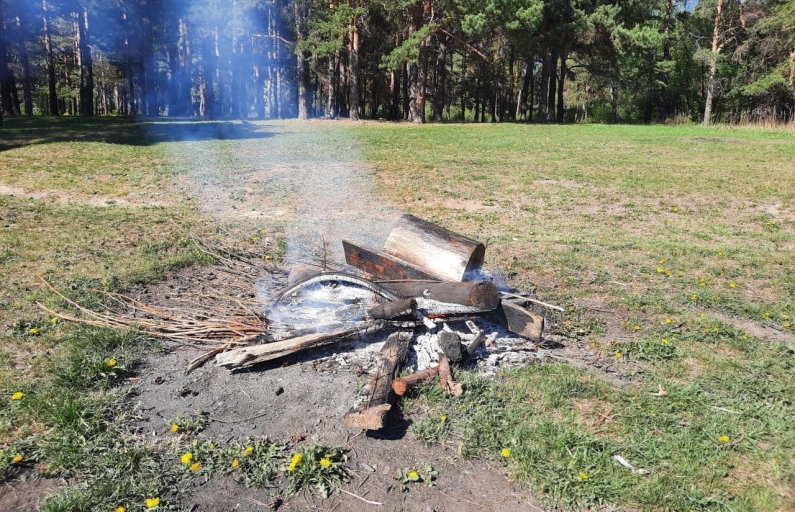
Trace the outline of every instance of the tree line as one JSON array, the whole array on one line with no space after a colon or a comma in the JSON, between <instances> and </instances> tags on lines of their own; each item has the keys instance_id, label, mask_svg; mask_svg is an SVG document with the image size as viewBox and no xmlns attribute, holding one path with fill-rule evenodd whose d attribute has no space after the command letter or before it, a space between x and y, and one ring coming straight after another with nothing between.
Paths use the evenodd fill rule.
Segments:
<instances>
[{"instance_id":1,"label":"tree line","mask_svg":"<svg viewBox=\"0 0 795 512\"><path fill-rule=\"evenodd\" d=\"M795 116L795 0L571 0L181 0L0 0L0 124L3 116L113 115L223 118L381 118L422 123L427 121L642 122L791 122Z\"/></svg>"}]
</instances>

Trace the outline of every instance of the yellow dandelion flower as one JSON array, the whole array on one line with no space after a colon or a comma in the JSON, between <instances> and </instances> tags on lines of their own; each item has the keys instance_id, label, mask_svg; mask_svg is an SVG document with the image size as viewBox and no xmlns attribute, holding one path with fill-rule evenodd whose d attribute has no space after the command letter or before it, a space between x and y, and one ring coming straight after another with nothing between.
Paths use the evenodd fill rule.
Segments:
<instances>
[{"instance_id":1,"label":"yellow dandelion flower","mask_svg":"<svg viewBox=\"0 0 795 512\"><path fill-rule=\"evenodd\" d=\"M587 480L589 477L587 473L583 471L579 471L579 477L583 480Z\"/></svg>"},{"instance_id":2,"label":"yellow dandelion flower","mask_svg":"<svg viewBox=\"0 0 795 512\"><path fill-rule=\"evenodd\" d=\"M623 355L622 352L618 351L615 353L615 357L618 358L622 358Z\"/></svg>"},{"instance_id":3,"label":"yellow dandelion flower","mask_svg":"<svg viewBox=\"0 0 795 512\"><path fill-rule=\"evenodd\" d=\"M115 367L117 363L118 362L114 359L112 358L107 361L107 365L110 367Z\"/></svg>"},{"instance_id":4,"label":"yellow dandelion flower","mask_svg":"<svg viewBox=\"0 0 795 512\"><path fill-rule=\"evenodd\" d=\"M193 463L190 467L190 471L194 473L198 471L201 467L201 464L197 462L195 463Z\"/></svg>"},{"instance_id":5,"label":"yellow dandelion flower","mask_svg":"<svg viewBox=\"0 0 795 512\"><path fill-rule=\"evenodd\" d=\"M726 435L722 435L718 437L718 441L721 443L727 443L730 441L730 437Z\"/></svg>"},{"instance_id":6,"label":"yellow dandelion flower","mask_svg":"<svg viewBox=\"0 0 795 512\"><path fill-rule=\"evenodd\" d=\"M182 464L188 465L191 463L193 456L191 452L187 452L182 455L181 460Z\"/></svg>"},{"instance_id":7,"label":"yellow dandelion flower","mask_svg":"<svg viewBox=\"0 0 795 512\"><path fill-rule=\"evenodd\" d=\"M319 463L322 467L327 468L331 466L332 465L332 461L330 459L326 458L322 458L319 462Z\"/></svg>"},{"instance_id":8,"label":"yellow dandelion flower","mask_svg":"<svg viewBox=\"0 0 795 512\"><path fill-rule=\"evenodd\" d=\"M446 415L442 415L440 418L441 422L445 422L447 420L447 416Z\"/></svg>"},{"instance_id":9,"label":"yellow dandelion flower","mask_svg":"<svg viewBox=\"0 0 795 512\"><path fill-rule=\"evenodd\" d=\"M121 506L119 507L117 507L114 512L126 512L126 511L125 507Z\"/></svg>"},{"instance_id":10,"label":"yellow dandelion flower","mask_svg":"<svg viewBox=\"0 0 795 512\"><path fill-rule=\"evenodd\" d=\"M465 407L465 405L466 404L462 403L459 405L459 409L464 409Z\"/></svg>"},{"instance_id":11,"label":"yellow dandelion flower","mask_svg":"<svg viewBox=\"0 0 795 512\"><path fill-rule=\"evenodd\" d=\"M660 259L658 262L659 265L663 265L664 264L666 260L664 259Z\"/></svg>"},{"instance_id":12,"label":"yellow dandelion flower","mask_svg":"<svg viewBox=\"0 0 795 512\"><path fill-rule=\"evenodd\" d=\"M738 204L738 209L742 210L743 208L744 210L745 205L743 203L739 203L741 204Z\"/></svg>"},{"instance_id":13,"label":"yellow dandelion flower","mask_svg":"<svg viewBox=\"0 0 795 512\"><path fill-rule=\"evenodd\" d=\"M662 340L662 344L667 345L669 344L669 340L667 338L663 338Z\"/></svg>"},{"instance_id":14,"label":"yellow dandelion flower","mask_svg":"<svg viewBox=\"0 0 795 512\"><path fill-rule=\"evenodd\" d=\"M23 392L19 391L17 392L16 392L11 396L11 400L20 400L23 398L24 394Z\"/></svg>"},{"instance_id":15,"label":"yellow dandelion flower","mask_svg":"<svg viewBox=\"0 0 795 512\"><path fill-rule=\"evenodd\" d=\"M665 271L663 267L657 267L657 273L664 273L664 271Z\"/></svg>"},{"instance_id":16,"label":"yellow dandelion flower","mask_svg":"<svg viewBox=\"0 0 795 512\"><path fill-rule=\"evenodd\" d=\"M733 289L736 288L736 283L734 282L730 282L729 285L729 287Z\"/></svg>"},{"instance_id":17,"label":"yellow dandelion flower","mask_svg":"<svg viewBox=\"0 0 795 512\"><path fill-rule=\"evenodd\" d=\"M638 325L635 325L634 327L634 331L635 329L636 331L641 329L642 328Z\"/></svg>"},{"instance_id":18,"label":"yellow dandelion flower","mask_svg":"<svg viewBox=\"0 0 795 512\"><path fill-rule=\"evenodd\" d=\"M21 455L17 455L12 459L12 463L18 463L22 461L23 461L24 457Z\"/></svg>"},{"instance_id":19,"label":"yellow dandelion flower","mask_svg":"<svg viewBox=\"0 0 795 512\"><path fill-rule=\"evenodd\" d=\"M208 446L209 450L211 450L211 451L215 449L215 446L213 442L210 442Z\"/></svg>"},{"instance_id":20,"label":"yellow dandelion flower","mask_svg":"<svg viewBox=\"0 0 795 512\"><path fill-rule=\"evenodd\" d=\"M297 465L302 461L303 457L302 453L297 453L292 456L291 460L291 464L296 465Z\"/></svg>"},{"instance_id":21,"label":"yellow dandelion flower","mask_svg":"<svg viewBox=\"0 0 795 512\"><path fill-rule=\"evenodd\" d=\"M407 476L408 479L412 481L416 481L420 479L418 472L416 471L410 471Z\"/></svg>"},{"instance_id":22,"label":"yellow dandelion flower","mask_svg":"<svg viewBox=\"0 0 795 512\"><path fill-rule=\"evenodd\" d=\"M177 433L179 429L179 425L175 423L174 425L173 423L170 430L174 433Z\"/></svg>"},{"instance_id":23,"label":"yellow dandelion flower","mask_svg":"<svg viewBox=\"0 0 795 512\"><path fill-rule=\"evenodd\" d=\"M510 449L506 448L503 448L500 453L503 457L508 458L511 456L511 452Z\"/></svg>"},{"instance_id":24,"label":"yellow dandelion flower","mask_svg":"<svg viewBox=\"0 0 795 512\"><path fill-rule=\"evenodd\" d=\"M790 328L791 326L792 325L788 322L786 322L782 324L782 327L786 328Z\"/></svg>"},{"instance_id":25,"label":"yellow dandelion flower","mask_svg":"<svg viewBox=\"0 0 795 512\"><path fill-rule=\"evenodd\" d=\"M674 213L678 212L678 207L674 207L673 210L673 212L676 212Z\"/></svg>"},{"instance_id":26,"label":"yellow dandelion flower","mask_svg":"<svg viewBox=\"0 0 795 512\"><path fill-rule=\"evenodd\" d=\"M56 317L52 317L50 320L51 325L52 324L56 324L59 320L60 319Z\"/></svg>"},{"instance_id":27,"label":"yellow dandelion flower","mask_svg":"<svg viewBox=\"0 0 795 512\"><path fill-rule=\"evenodd\" d=\"M666 318L665 321L666 324L670 324L671 323L671 319L670 318Z\"/></svg>"},{"instance_id":28,"label":"yellow dandelion flower","mask_svg":"<svg viewBox=\"0 0 795 512\"><path fill-rule=\"evenodd\" d=\"M247 456L251 455L251 454L253 451L253 447L251 446L247 446L244 451L244 455Z\"/></svg>"},{"instance_id":29,"label":"yellow dandelion flower","mask_svg":"<svg viewBox=\"0 0 795 512\"><path fill-rule=\"evenodd\" d=\"M34 335L38 334L38 330L35 328L30 328L29 333L32 335Z\"/></svg>"},{"instance_id":30,"label":"yellow dandelion flower","mask_svg":"<svg viewBox=\"0 0 795 512\"><path fill-rule=\"evenodd\" d=\"M231 464L231 465L233 468L237 468L239 465L239 461L238 459L234 459Z\"/></svg>"},{"instance_id":31,"label":"yellow dandelion flower","mask_svg":"<svg viewBox=\"0 0 795 512\"><path fill-rule=\"evenodd\" d=\"M159 497L156 497L152 498L147 498L145 502L146 503L146 507L151 509L157 507L160 503L160 499Z\"/></svg>"},{"instance_id":32,"label":"yellow dandelion flower","mask_svg":"<svg viewBox=\"0 0 795 512\"><path fill-rule=\"evenodd\" d=\"M691 301L696 301L698 298L699 297L695 294L694 294L692 295L691 296Z\"/></svg>"},{"instance_id":33,"label":"yellow dandelion flower","mask_svg":"<svg viewBox=\"0 0 795 512\"><path fill-rule=\"evenodd\" d=\"M743 340L747 340L748 339L748 335L746 334L745 333L742 337Z\"/></svg>"}]
</instances>

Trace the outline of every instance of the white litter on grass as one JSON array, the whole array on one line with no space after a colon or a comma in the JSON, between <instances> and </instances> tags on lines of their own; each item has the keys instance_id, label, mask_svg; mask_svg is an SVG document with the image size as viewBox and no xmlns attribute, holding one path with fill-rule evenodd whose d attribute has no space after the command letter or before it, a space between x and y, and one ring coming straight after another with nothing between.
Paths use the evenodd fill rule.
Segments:
<instances>
[{"instance_id":1,"label":"white litter on grass","mask_svg":"<svg viewBox=\"0 0 795 512\"><path fill-rule=\"evenodd\" d=\"M620 455L613 455L613 459L623 466L628 469L633 473L643 475L649 474L648 470L641 468L636 468Z\"/></svg>"}]
</instances>

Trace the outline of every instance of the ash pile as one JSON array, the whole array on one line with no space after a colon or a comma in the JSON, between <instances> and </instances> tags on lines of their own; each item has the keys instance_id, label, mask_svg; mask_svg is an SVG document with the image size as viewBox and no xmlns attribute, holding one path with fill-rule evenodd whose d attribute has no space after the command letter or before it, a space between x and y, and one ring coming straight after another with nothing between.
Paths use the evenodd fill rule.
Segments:
<instances>
[{"instance_id":1,"label":"ash pile","mask_svg":"<svg viewBox=\"0 0 795 512\"><path fill-rule=\"evenodd\" d=\"M314 351L320 356L316 363L354 368L370 374L369 384L363 389L355 406L344 418L350 427L375 430L383 427L396 396L402 396L420 382L436 379L446 392L461 396L466 390L454 378L454 370L461 367L475 368L481 373L493 373L500 367L526 364L536 358L544 330L544 319L538 308L560 308L503 289L482 269L486 248L483 244L411 215L405 215L396 223L381 251L362 247L348 241L342 240L348 271L320 272L307 267L293 267L286 287L269 294L264 312L267 329L260 338L264 341L214 353L216 365L231 369L245 368L291 355ZM335 351L323 357L322 351Z\"/></svg>"}]
</instances>

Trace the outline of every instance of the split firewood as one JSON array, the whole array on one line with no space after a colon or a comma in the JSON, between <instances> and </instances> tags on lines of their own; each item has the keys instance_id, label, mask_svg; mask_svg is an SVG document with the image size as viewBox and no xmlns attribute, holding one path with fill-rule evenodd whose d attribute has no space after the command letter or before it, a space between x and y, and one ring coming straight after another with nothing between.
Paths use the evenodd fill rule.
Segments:
<instances>
[{"instance_id":1,"label":"split firewood","mask_svg":"<svg viewBox=\"0 0 795 512\"><path fill-rule=\"evenodd\" d=\"M434 378L439 374L439 367L437 366L416 372L408 376L395 378L392 383L392 390L399 396L404 396L407 392L421 383Z\"/></svg>"},{"instance_id":2,"label":"split firewood","mask_svg":"<svg viewBox=\"0 0 795 512\"><path fill-rule=\"evenodd\" d=\"M347 240L342 240L346 263L360 270L366 274L375 278L384 279L434 279L434 277L420 269L415 267L407 262L399 260L393 256L361 247Z\"/></svg>"},{"instance_id":3,"label":"split firewood","mask_svg":"<svg viewBox=\"0 0 795 512\"><path fill-rule=\"evenodd\" d=\"M500 306L490 315L490 320L511 332L527 338L533 341L540 341L543 332L544 322L543 317L526 309L521 306L506 300L502 300Z\"/></svg>"},{"instance_id":4,"label":"split firewood","mask_svg":"<svg viewBox=\"0 0 795 512\"><path fill-rule=\"evenodd\" d=\"M472 307L484 312L494 310L500 303L500 295L496 285L490 281L446 282L414 281L387 281L378 283L383 287L404 298L421 298L433 300L443 303L455 304Z\"/></svg>"},{"instance_id":5,"label":"split firewood","mask_svg":"<svg viewBox=\"0 0 795 512\"><path fill-rule=\"evenodd\" d=\"M385 243L383 252L408 263L441 280L460 282L471 273L480 270L485 256L485 245L481 243L406 213L397 221Z\"/></svg>"},{"instance_id":6,"label":"split firewood","mask_svg":"<svg viewBox=\"0 0 795 512\"><path fill-rule=\"evenodd\" d=\"M334 344L349 338L374 332L389 327L387 323L380 321L372 321L357 326L325 332L316 333L276 342L250 346L246 346L241 348L221 353L216 356L216 366L221 366L232 369L232 368L247 367L259 363L273 360L309 349Z\"/></svg>"},{"instance_id":7,"label":"split firewood","mask_svg":"<svg viewBox=\"0 0 795 512\"><path fill-rule=\"evenodd\" d=\"M471 357L475 355L477 351L483 343L483 330L479 329L475 323L471 321L467 321L466 324L470 331L473 333L474 337L467 346L466 349L467 356Z\"/></svg>"},{"instance_id":8,"label":"split firewood","mask_svg":"<svg viewBox=\"0 0 795 512\"><path fill-rule=\"evenodd\" d=\"M446 392L458 397L462 396L464 392L464 385L453 380L452 373L448 358L444 355L441 355L438 368L441 388Z\"/></svg>"},{"instance_id":9,"label":"split firewood","mask_svg":"<svg viewBox=\"0 0 795 512\"><path fill-rule=\"evenodd\" d=\"M384 427L387 413L391 410L394 394L392 390L392 383L406 358L413 335L413 331L402 331L391 334L388 338L379 354L377 366L368 386L366 399L360 406L345 415L345 421L347 425L356 428L372 430L378 430Z\"/></svg>"},{"instance_id":10,"label":"split firewood","mask_svg":"<svg viewBox=\"0 0 795 512\"><path fill-rule=\"evenodd\" d=\"M413 316L417 309L417 302L413 299L404 299L404 300L388 302L378 305L367 311L367 313L370 318L377 319L389 320L405 316Z\"/></svg>"}]
</instances>

